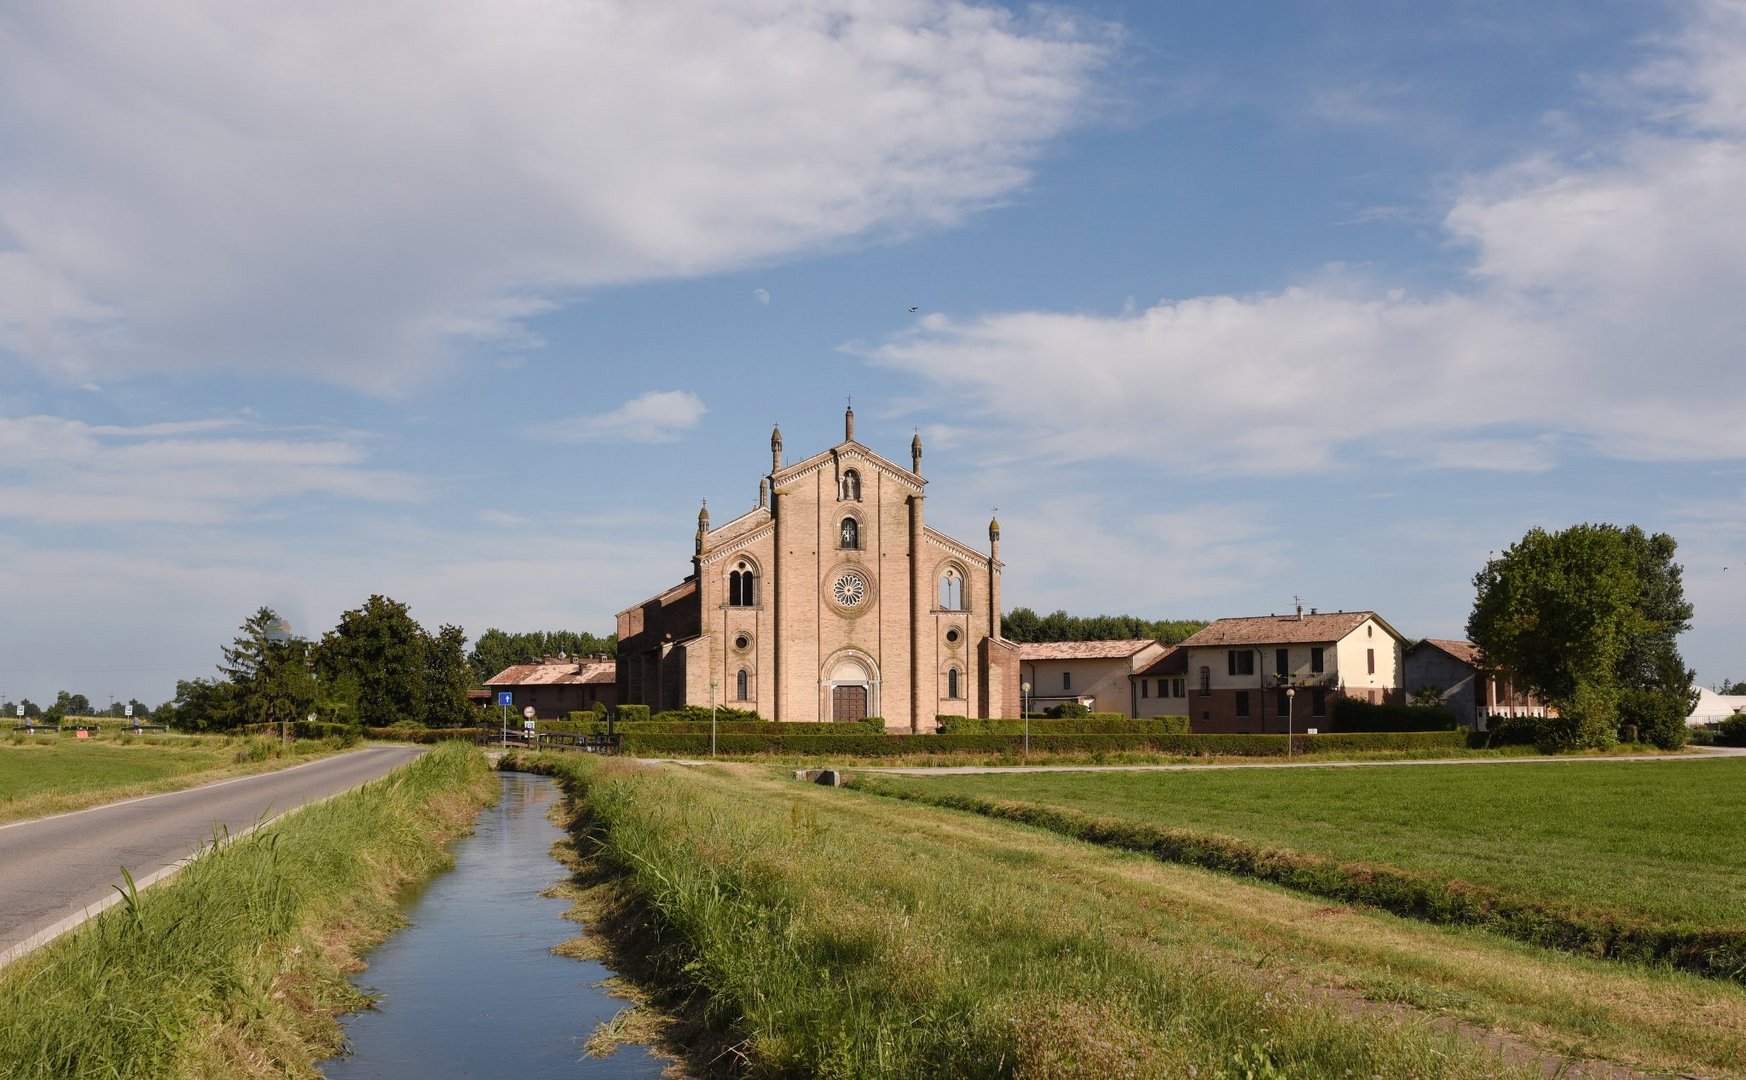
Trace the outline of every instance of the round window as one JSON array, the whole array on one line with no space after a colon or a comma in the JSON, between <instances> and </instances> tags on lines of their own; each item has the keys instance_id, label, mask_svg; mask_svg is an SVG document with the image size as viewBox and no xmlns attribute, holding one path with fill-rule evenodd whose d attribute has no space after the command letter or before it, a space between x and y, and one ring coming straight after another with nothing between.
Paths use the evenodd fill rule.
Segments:
<instances>
[{"instance_id":1,"label":"round window","mask_svg":"<svg viewBox=\"0 0 1746 1080\"><path fill-rule=\"evenodd\" d=\"M749 648L751 642L749 636L745 634L740 634L735 638L734 643L735 648L743 651Z\"/></svg>"},{"instance_id":2,"label":"round window","mask_svg":"<svg viewBox=\"0 0 1746 1080\"><path fill-rule=\"evenodd\" d=\"M831 594L837 603L846 608L854 609L866 600L869 591L867 579L858 571L849 569L841 572L835 579L830 588Z\"/></svg>"},{"instance_id":3,"label":"round window","mask_svg":"<svg viewBox=\"0 0 1746 1080\"><path fill-rule=\"evenodd\" d=\"M945 636L948 643L957 643L960 639L960 632L956 627L948 630Z\"/></svg>"}]
</instances>

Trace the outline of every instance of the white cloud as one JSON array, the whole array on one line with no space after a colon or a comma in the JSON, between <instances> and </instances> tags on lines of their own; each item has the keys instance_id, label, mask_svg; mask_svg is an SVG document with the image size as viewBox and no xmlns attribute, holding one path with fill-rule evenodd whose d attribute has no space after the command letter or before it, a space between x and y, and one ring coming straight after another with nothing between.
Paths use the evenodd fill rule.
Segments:
<instances>
[{"instance_id":1,"label":"white cloud","mask_svg":"<svg viewBox=\"0 0 1746 1080\"><path fill-rule=\"evenodd\" d=\"M1040 8L1025 16L965 0L765 0L755 4L434 0L281 4L250 0L169 0L146 7L105 0L0 13L0 346L74 382L181 368L285 368L372 391L399 389L468 340L537 345L521 323L581 288L705 273L799 255L875 232L946 226L1020 188L1039 145L1082 118L1091 74L1112 49L1113 31Z\"/></svg>"},{"instance_id":2,"label":"white cloud","mask_svg":"<svg viewBox=\"0 0 1746 1080\"><path fill-rule=\"evenodd\" d=\"M700 398L687 391L652 391L635 398L608 412L537 424L529 429L530 437L551 442L628 442L649 444L674 442L698 424L707 410Z\"/></svg>"},{"instance_id":3,"label":"white cloud","mask_svg":"<svg viewBox=\"0 0 1746 1080\"><path fill-rule=\"evenodd\" d=\"M423 480L368 467L360 440L336 436L289 438L277 434L250 432L207 438L206 433L234 430L237 422L222 420L161 423L135 427L95 426L49 415L0 419L0 517L52 524L103 524L154 523L204 525L244 519L276 501L313 494L367 501L402 501L423 495Z\"/></svg>"},{"instance_id":4,"label":"white cloud","mask_svg":"<svg viewBox=\"0 0 1746 1080\"><path fill-rule=\"evenodd\" d=\"M1574 447L1642 461L1746 457L1746 367L1738 356L1746 324L1746 75L1746 3L1702 4L1693 33L1667 46L1671 57L1635 77L1638 124L1572 158L1541 156L1469 182L1443 220L1448 238L1472 252L1469 288L1420 296L1339 266L1274 295L1196 297L1115 315L1030 311L956 320L935 316L869 354L957 391L993 422L1025 425L1037 457L1062 460L1113 457L1152 459L1166 448L1173 467L1207 472L1290 473L1322 469L1348 455L1380 456L1435 466L1516 470L1549 468Z\"/></svg>"}]
</instances>

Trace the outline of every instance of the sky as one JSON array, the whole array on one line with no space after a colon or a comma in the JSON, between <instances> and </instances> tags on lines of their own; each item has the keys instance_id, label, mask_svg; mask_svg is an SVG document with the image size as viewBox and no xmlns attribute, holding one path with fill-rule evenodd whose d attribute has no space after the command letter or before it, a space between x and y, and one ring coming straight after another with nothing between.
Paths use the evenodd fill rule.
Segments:
<instances>
[{"instance_id":1,"label":"sky","mask_svg":"<svg viewBox=\"0 0 1746 1080\"><path fill-rule=\"evenodd\" d=\"M314 638L376 592L404 602L427 628L612 631L614 614L684 577L700 502L721 522L754 505L776 422L792 461L837 443L852 395L859 441L901 463L920 431L931 524L980 547L998 509L1008 607L1205 619L1315 608L1377 611L1407 637L1463 637L1477 570L1532 528L1608 521L1673 534L1696 616L1680 647L1704 686L1746 674L1746 2L1198 0L1007 6L966 0L313 0L291 5L253 0L14 0L0 10L0 697L167 700L177 680L212 674L223 644L263 604Z\"/></svg>"}]
</instances>

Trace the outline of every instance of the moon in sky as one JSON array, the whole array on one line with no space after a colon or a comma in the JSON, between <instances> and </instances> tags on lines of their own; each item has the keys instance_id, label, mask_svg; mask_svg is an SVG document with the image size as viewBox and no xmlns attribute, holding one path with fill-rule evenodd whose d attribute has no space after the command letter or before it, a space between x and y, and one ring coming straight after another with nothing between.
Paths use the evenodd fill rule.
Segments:
<instances>
[{"instance_id":1,"label":"moon in sky","mask_svg":"<svg viewBox=\"0 0 1746 1080\"><path fill-rule=\"evenodd\" d=\"M755 289L753 295L758 303L766 305L770 303L770 295L768 291L762 288Z\"/></svg>"}]
</instances>

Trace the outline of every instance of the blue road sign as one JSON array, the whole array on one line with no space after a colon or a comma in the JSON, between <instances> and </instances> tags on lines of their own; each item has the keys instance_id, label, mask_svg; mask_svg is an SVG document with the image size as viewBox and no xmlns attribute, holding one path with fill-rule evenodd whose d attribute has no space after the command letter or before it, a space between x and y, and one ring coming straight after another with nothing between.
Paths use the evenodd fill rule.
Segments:
<instances>
[{"instance_id":1,"label":"blue road sign","mask_svg":"<svg viewBox=\"0 0 1746 1080\"><path fill-rule=\"evenodd\" d=\"M497 699L497 703L501 706L508 706L513 704L512 699L512 692L506 691L498 692Z\"/></svg>"}]
</instances>

